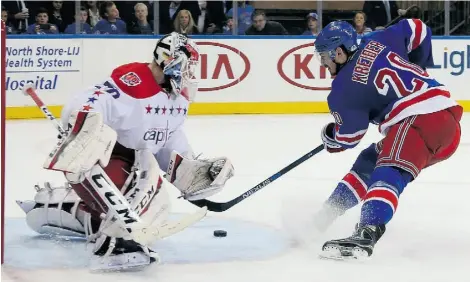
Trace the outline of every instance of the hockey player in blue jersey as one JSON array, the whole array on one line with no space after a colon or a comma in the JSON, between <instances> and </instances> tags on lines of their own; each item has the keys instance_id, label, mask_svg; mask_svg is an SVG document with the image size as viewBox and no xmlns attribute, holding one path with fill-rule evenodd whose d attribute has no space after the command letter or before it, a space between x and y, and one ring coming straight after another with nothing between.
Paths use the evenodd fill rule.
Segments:
<instances>
[{"instance_id":1,"label":"hockey player in blue jersey","mask_svg":"<svg viewBox=\"0 0 470 282\"><path fill-rule=\"evenodd\" d=\"M328 99L329 110L336 121L326 125L322 130L321 135L326 150L331 153L339 152L355 147L366 133L370 123L378 125L384 137L380 142L371 145L360 153L350 171L341 181L315 217L317 227L323 231L340 215L362 202L361 216L353 234L348 238L328 241L322 247L322 256L339 258L371 256L375 245L385 232L385 226L392 218L398 207L399 197L407 185L417 177L422 169L449 158L456 150L460 141L460 121L463 109L453 100L445 86L427 74L426 68L433 65L431 38L431 31L422 21L415 19L405 19L383 31L377 32L365 37L358 46L356 31L349 23L341 21L331 22L320 32L315 42L315 53L320 62L335 76Z\"/></svg>"}]
</instances>

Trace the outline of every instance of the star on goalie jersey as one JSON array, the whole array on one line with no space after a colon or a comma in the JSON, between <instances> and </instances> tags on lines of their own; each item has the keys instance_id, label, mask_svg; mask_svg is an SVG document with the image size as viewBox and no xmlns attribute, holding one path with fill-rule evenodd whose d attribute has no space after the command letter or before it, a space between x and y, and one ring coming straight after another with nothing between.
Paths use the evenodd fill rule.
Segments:
<instances>
[{"instance_id":1,"label":"star on goalie jersey","mask_svg":"<svg viewBox=\"0 0 470 282\"><path fill-rule=\"evenodd\" d=\"M62 113L62 117L68 117L74 110L102 112L105 123L118 132L118 142L127 148L140 149L149 149L155 154L165 143L171 135L181 127L186 117L189 101L182 95L168 95L155 81L147 63L130 63L114 69L110 77L86 91L74 96L73 101L67 104ZM68 122L64 119L64 125Z\"/></svg>"},{"instance_id":2,"label":"star on goalie jersey","mask_svg":"<svg viewBox=\"0 0 470 282\"><path fill-rule=\"evenodd\" d=\"M378 124L380 133L385 134L391 126L410 116L435 112L457 105L455 101L451 99L449 91L440 83L428 74L425 69L433 65L431 42L431 31L418 19L405 19L383 31L374 32L364 37L359 48L334 79L331 92L328 97L328 105L336 121L333 133L335 141L345 149L355 147L366 133L369 123Z\"/></svg>"}]
</instances>

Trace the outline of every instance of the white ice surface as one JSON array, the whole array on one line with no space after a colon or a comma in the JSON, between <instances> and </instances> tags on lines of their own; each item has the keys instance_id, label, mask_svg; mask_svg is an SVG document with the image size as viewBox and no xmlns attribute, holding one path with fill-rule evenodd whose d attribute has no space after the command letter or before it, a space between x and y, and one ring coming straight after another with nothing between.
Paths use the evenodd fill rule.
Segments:
<instances>
[{"instance_id":1,"label":"white ice surface","mask_svg":"<svg viewBox=\"0 0 470 282\"><path fill-rule=\"evenodd\" d=\"M458 282L470 281L469 269L470 263L470 185L468 163L470 152L470 117L466 115L463 121L461 146L455 155L447 161L425 170L416 181L409 185L402 195L397 212L386 233L376 247L374 255L370 261L358 263L318 260L318 252L325 240L349 235L358 217L359 208L352 209L325 234L318 236L307 227L310 216L328 196L337 183L349 169L360 150L381 137L373 126L358 148L338 154L321 153L263 189L255 195L224 213L209 215L220 220L227 218L235 220L239 219L275 228L304 243L294 244L279 255L258 261L247 261L243 259L213 263L190 263L161 265L140 273L92 274L85 269L26 270L4 265L2 269L2 281L31 281L64 282L81 281L116 282L121 281L190 282L249 282L254 281L285 282L361 281ZM240 194L318 145L320 141L319 133L323 125L332 119L327 115L256 115L252 116L190 116L187 122L187 133L196 152L202 152L208 156L226 155L231 158L236 170L236 175L227 185L223 192L212 199L218 201L226 201ZM6 217L24 216L15 203L15 199L28 199L34 196L33 185L48 180L60 185L64 181L60 173L41 170L44 157L53 146L56 133L52 125L46 120L29 121L8 121L6 132ZM174 199L174 211L179 213L192 211L193 205ZM39 256L24 259L33 260L48 260ZM207 253L200 249L200 257Z\"/></svg>"}]
</instances>

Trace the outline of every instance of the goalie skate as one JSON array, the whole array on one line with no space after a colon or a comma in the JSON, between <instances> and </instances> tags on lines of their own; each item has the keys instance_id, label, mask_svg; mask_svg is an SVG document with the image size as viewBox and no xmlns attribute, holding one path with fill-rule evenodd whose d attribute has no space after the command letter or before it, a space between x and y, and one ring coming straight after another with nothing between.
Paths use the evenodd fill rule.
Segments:
<instances>
[{"instance_id":1,"label":"goalie skate","mask_svg":"<svg viewBox=\"0 0 470 282\"><path fill-rule=\"evenodd\" d=\"M101 236L95 244L94 256L91 258L90 265L90 271L95 272L106 272L125 271L140 270L146 267L152 263L157 264L160 262L160 257L156 252L132 240L125 240L121 238L112 238L105 236Z\"/></svg>"}]
</instances>

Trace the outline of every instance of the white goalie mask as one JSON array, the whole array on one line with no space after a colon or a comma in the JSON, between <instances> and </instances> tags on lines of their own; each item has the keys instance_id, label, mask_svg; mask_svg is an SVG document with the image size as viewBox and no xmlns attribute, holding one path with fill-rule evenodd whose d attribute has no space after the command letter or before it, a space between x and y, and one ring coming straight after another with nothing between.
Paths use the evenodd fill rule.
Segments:
<instances>
[{"instance_id":1,"label":"white goalie mask","mask_svg":"<svg viewBox=\"0 0 470 282\"><path fill-rule=\"evenodd\" d=\"M171 90L172 94L185 96L188 100L193 101L197 90L197 82L196 73L199 63L199 51L197 45L190 39L186 35L175 32L164 36L157 43L154 52L154 60L162 69L171 86Z\"/></svg>"}]
</instances>

